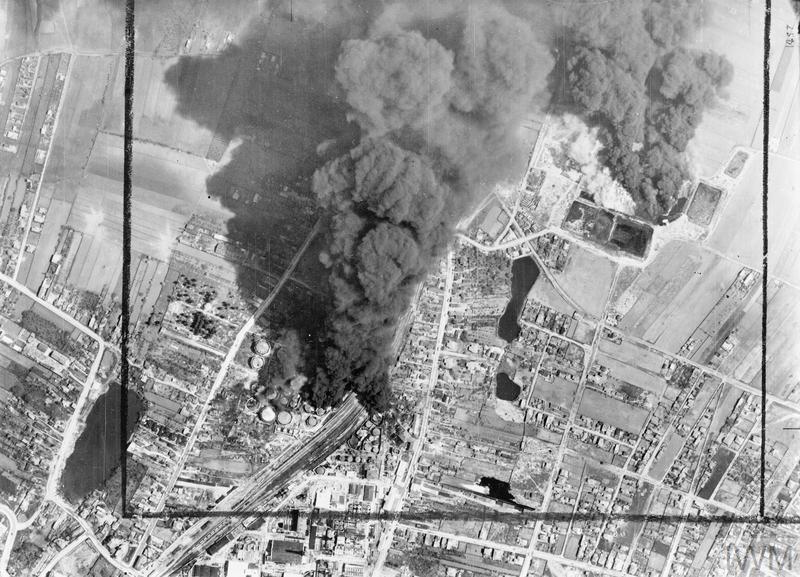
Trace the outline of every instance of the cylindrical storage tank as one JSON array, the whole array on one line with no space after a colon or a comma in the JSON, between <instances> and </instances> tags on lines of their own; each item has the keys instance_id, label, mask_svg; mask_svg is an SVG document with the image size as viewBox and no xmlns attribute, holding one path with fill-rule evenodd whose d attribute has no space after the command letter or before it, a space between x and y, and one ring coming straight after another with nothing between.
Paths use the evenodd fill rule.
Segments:
<instances>
[{"instance_id":1,"label":"cylindrical storage tank","mask_svg":"<svg viewBox=\"0 0 800 577\"><path fill-rule=\"evenodd\" d=\"M313 416L308 416L306 420L306 425L309 427L314 427L318 424L318 420L315 416L311 415Z\"/></svg>"},{"instance_id":2,"label":"cylindrical storage tank","mask_svg":"<svg viewBox=\"0 0 800 577\"><path fill-rule=\"evenodd\" d=\"M244 407L246 412L254 412L258 405L258 400L254 397L248 397L246 401L245 402L245 407Z\"/></svg>"},{"instance_id":3,"label":"cylindrical storage tank","mask_svg":"<svg viewBox=\"0 0 800 577\"><path fill-rule=\"evenodd\" d=\"M314 469L315 474L320 475L322 475L326 473L326 468L323 466L319 466Z\"/></svg>"},{"instance_id":4,"label":"cylindrical storage tank","mask_svg":"<svg viewBox=\"0 0 800 577\"><path fill-rule=\"evenodd\" d=\"M253 355L250 359L249 363L251 368L255 370L259 370L264 365L264 361L263 357L257 355Z\"/></svg>"},{"instance_id":5,"label":"cylindrical storage tank","mask_svg":"<svg viewBox=\"0 0 800 577\"><path fill-rule=\"evenodd\" d=\"M258 355L263 356L269 356L272 351L272 347L268 341L264 339L259 339L254 345L253 349Z\"/></svg>"},{"instance_id":6,"label":"cylindrical storage tank","mask_svg":"<svg viewBox=\"0 0 800 577\"><path fill-rule=\"evenodd\" d=\"M316 415L318 416L322 416L325 414L325 410L323 408L320 408L316 409Z\"/></svg>"},{"instance_id":7,"label":"cylindrical storage tank","mask_svg":"<svg viewBox=\"0 0 800 577\"><path fill-rule=\"evenodd\" d=\"M271 407L267 406L262 409L259 414L259 418L263 421L269 423L274 421L276 417L275 411Z\"/></svg>"},{"instance_id":8,"label":"cylindrical storage tank","mask_svg":"<svg viewBox=\"0 0 800 577\"><path fill-rule=\"evenodd\" d=\"M278 396L278 391L274 389L270 389L266 396L267 400L271 401L275 400Z\"/></svg>"},{"instance_id":9,"label":"cylindrical storage tank","mask_svg":"<svg viewBox=\"0 0 800 577\"><path fill-rule=\"evenodd\" d=\"M277 417L278 423L282 425L286 425L290 424L292 420L292 414L286 411L280 411Z\"/></svg>"},{"instance_id":10,"label":"cylindrical storage tank","mask_svg":"<svg viewBox=\"0 0 800 577\"><path fill-rule=\"evenodd\" d=\"M302 408L305 413L311 413L314 411L312 406L307 402L304 402Z\"/></svg>"}]
</instances>

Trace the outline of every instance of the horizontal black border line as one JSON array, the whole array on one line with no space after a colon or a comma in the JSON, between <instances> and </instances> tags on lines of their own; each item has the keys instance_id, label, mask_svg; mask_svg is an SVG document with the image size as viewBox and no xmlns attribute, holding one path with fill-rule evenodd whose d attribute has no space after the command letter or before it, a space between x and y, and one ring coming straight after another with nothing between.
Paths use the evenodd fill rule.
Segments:
<instances>
[{"instance_id":1,"label":"horizontal black border line","mask_svg":"<svg viewBox=\"0 0 800 577\"><path fill-rule=\"evenodd\" d=\"M518 524L525 521L582 522L609 522L613 521L673 523L791 525L800 524L800 516L775 516L720 514L665 514L661 515L649 514L615 513L592 512L584 513L567 513L532 511L503 512L474 510L382 512L377 513L360 511L302 510L288 508L269 511L261 510L226 511L166 510L160 513L149 512L136 515L142 518L226 518L257 519L280 518L299 513L310 519L417 522L459 520L463 521L478 520L512 523Z\"/></svg>"},{"instance_id":2,"label":"horizontal black border line","mask_svg":"<svg viewBox=\"0 0 800 577\"><path fill-rule=\"evenodd\" d=\"M762 395L761 418L761 452L759 515L665 515L606 513L563 513L545 512L485 513L468 510L389 513L307 512L309 517L407 521L464 520L488 520L514 522L536 520L557 522L584 521L617 521L707 524L714 523L733 524L800 525L800 516L766 516L765 509L766 396L767 291L768 207L769 88L770 72L769 61L771 14L771 0L766 0L764 32L763 91L763 111L762 222L763 244L762 277L762 328L761 383ZM125 53L124 175L123 184L123 281L121 347L121 439L121 489L123 518L175 519L180 518L273 518L288 515L290 510L265 511L261 510L201 510L168 508L161 512L138 511L127 508L127 395L129 376L128 348L129 340L129 290L131 254L131 231L132 165L134 72L134 0L126 0Z\"/></svg>"}]
</instances>

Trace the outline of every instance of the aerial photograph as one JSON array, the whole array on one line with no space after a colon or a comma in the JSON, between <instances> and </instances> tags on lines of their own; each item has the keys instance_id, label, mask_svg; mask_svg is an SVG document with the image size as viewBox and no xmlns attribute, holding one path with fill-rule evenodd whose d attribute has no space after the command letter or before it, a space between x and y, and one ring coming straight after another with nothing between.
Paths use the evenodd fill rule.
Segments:
<instances>
[{"instance_id":1,"label":"aerial photograph","mask_svg":"<svg viewBox=\"0 0 800 577\"><path fill-rule=\"evenodd\" d=\"M0 577L799 577L800 558L800 0L0 0Z\"/></svg>"}]
</instances>

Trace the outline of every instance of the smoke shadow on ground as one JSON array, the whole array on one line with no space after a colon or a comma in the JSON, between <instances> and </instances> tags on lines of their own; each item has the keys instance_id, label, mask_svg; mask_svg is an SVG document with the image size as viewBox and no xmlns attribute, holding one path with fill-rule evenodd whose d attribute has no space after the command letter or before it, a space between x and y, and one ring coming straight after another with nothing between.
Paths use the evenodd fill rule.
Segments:
<instances>
[{"instance_id":1,"label":"smoke shadow on ground","mask_svg":"<svg viewBox=\"0 0 800 577\"><path fill-rule=\"evenodd\" d=\"M326 160L340 155L358 143L360 129L346 118L347 108L334 79L334 66L342 39L363 34L363 24L356 22L335 25L303 22L283 12L254 18L243 38L216 56L183 56L165 74L165 83L176 93L178 113L215 132L207 157L218 161L227 147L229 159L206 181L206 193L235 214L227 222L227 237L250 254L257 267L238 265L239 288L246 297L266 297L310 232L319 215L311 184L311 176ZM266 323L285 324L297 329L307 344L314 344L324 332L323 322L329 301L327 275L318 258L323 239L320 234L304 255L291 282L286 284L266 316Z\"/></svg>"}]
</instances>

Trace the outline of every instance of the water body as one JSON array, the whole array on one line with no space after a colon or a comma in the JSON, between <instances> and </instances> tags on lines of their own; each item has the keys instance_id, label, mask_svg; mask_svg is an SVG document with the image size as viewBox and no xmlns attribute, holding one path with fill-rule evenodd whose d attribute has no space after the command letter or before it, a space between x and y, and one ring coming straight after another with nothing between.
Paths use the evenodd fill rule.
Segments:
<instances>
[{"instance_id":1,"label":"water body","mask_svg":"<svg viewBox=\"0 0 800 577\"><path fill-rule=\"evenodd\" d=\"M498 336L509 343L518 337L520 330L518 322L528 294L539 275L539 269L535 261L530 257L522 257L514 261L512 265L512 296L498 324Z\"/></svg>"},{"instance_id":2,"label":"water body","mask_svg":"<svg viewBox=\"0 0 800 577\"><path fill-rule=\"evenodd\" d=\"M64 493L69 501L77 503L94 489L101 488L120 462L121 408L122 387L114 382L106 392L97 399L87 419L86 426L76 443L74 450L67 460L61 481ZM127 417L127 436L129 440L144 409L144 402L135 391L128 390L127 395L128 412Z\"/></svg>"},{"instance_id":3,"label":"water body","mask_svg":"<svg viewBox=\"0 0 800 577\"><path fill-rule=\"evenodd\" d=\"M482 477L478 483L479 486L485 487L489 487L489 496L502 501L515 504L514 497L510 491L510 483L491 477Z\"/></svg>"},{"instance_id":4,"label":"water body","mask_svg":"<svg viewBox=\"0 0 800 577\"><path fill-rule=\"evenodd\" d=\"M521 387L516 383L504 372L499 372L496 377L496 395L499 399L512 402L517 400L521 392Z\"/></svg>"}]
</instances>

